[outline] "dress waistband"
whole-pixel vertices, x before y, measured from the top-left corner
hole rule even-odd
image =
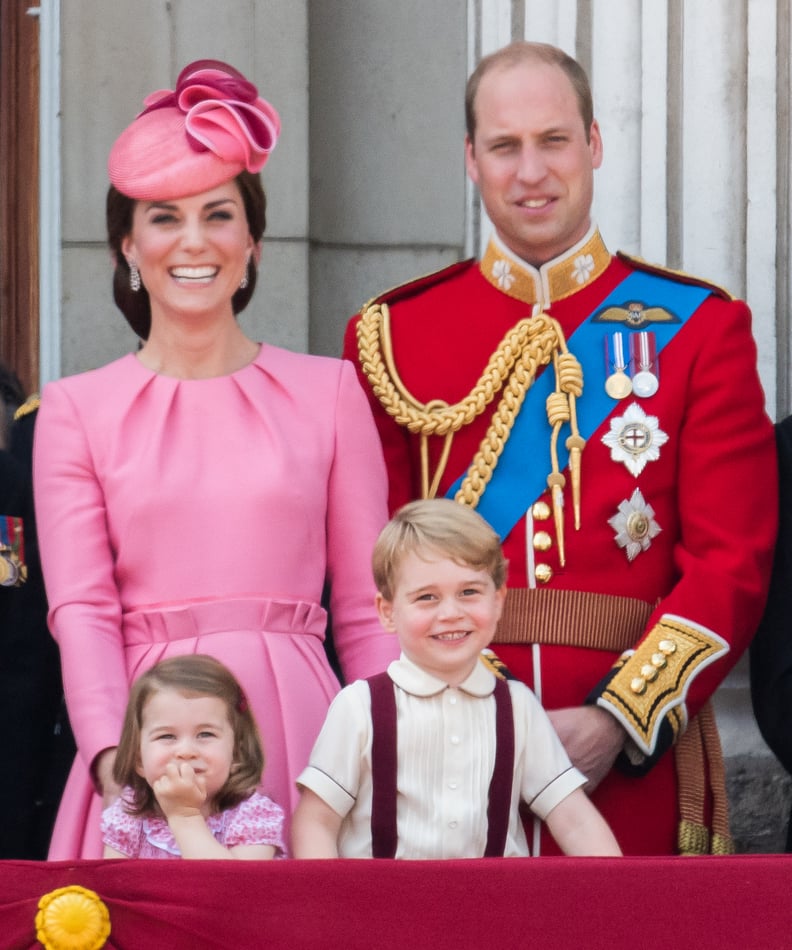
[[[264,632],[274,634],[308,635],[324,639],[327,622],[327,613],[319,604],[302,601],[283,601],[268,599],[235,599],[183,604],[179,606],[133,610],[123,616],[124,641],[127,645],[195,638],[210,634],[232,632]]]

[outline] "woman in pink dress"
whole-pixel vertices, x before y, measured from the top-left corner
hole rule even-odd
[[[398,651],[376,621],[369,555],[386,515],[386,479],[378,437],[350,363],[298,354],[249,340],[234,318],[253,294],[266,204],[258,173],[279,136],[279,115],[241,74],[222,63],[201,60],[182,71],[175,90],[150,95],[144,111],[117,139],[109,159],[108,233],[115,260],[114,299],[143,342],[139,350],[97,370],[51,383],[44,389],[36,432],[35,493],[51,629],[60,647],[67,704],[79,751],[60,806],[49,858],[101,857],[100,812],[118,796],[112,768],[131,681],[165,656],[189,653],[212,654],[232,671],[248,695],[263,738],[266,760],[263,792],[290,813],[296,802],[295,784],[339,684],[326,658],[324,592],[328,589],[334,646],[347,681],[382,670]]]

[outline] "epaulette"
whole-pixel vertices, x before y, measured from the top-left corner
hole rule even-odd
[[[485,648],[479,655],[480,662],[498,678],[506,680],[516,680],[515,676],[491,648]]]
[[[14,416],[14,421],[15,421],[37,410],[40,406],[40,393],[34,393],[20,406],[16,409]]]
[[[407,298],[423,291],[428,288],[451,278],[476,263],[474,257],[457,262],[438,270],[396,286],[370,299],[361,310],[361,314],[376,304],[386,302],[390,304]]]
[[[704,287],[723,299],[734,300],[735,296],[723,287],[685,272],[649,262],[637,256],[629,255],[621,251],[617,251],[615,256],[637,269],[649,273],[672,278],[685,284]]]

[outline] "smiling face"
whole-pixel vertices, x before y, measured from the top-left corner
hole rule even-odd
[[[189,764],[206,785],[208,808],[229,777],[234,754],[234,735],[224,701],[214,696],[184,694],[176,689],[164,688],[153,693],[146,702],[142,711],[140,731],[140,752],[137,771],[150,786],[164,774],[168,763]]]
[[[204,193],[172,201],[152,202],[140,201],[134,207],[131,233],[122,240],[121,249],[127,260],[138,265],[142,281],[150,297],[153,324],[164,317],[201,316],[209,319],[233,315],[232,298],[245,274],[248,260],[254,251],[255,243],[250,233],[243,200],[237,182],[232,180]]]
[[[602,162],[602,145],[598,125],[593,122],[587,139],[579,104],[570,80],[560,67],[538,61],[531,61],[493,68],[482,77],[475,99],[475,140],[466,139],[466,164],[469,176],[478,187],[484,205],[500,239],[519,257],[537,267],[560,255],[584,237],[590,226],[590,211],[593,194],[593,172]]]
[[[505,585],[497,589],[488,571],[478,570],[431,551],[406,553],[396,571],[393,600],[387,600],[379,593],[377,597],[377,608],[385,630],[397,633],[404,654],[428,673],[452,685],[459,685],[473,670],[481,652],[491,641],[501,614],[506,591]]]

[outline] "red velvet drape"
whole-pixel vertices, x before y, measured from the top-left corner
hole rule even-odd
[[[38,899],[51,890],[75,883],[97,892],[109,908],[112,931],[106,946],[131,950],[238,948],[328,948],[393,950],[531,947],[540,950],[617,950],[628,947],[643,950],[702,950],[730,948],[772,950],[792,947],[792,856],[742,856],[738,857],[586,859],[556,858],[435,862],[353,861],[205,862],[135,861],[52,863],[0,862],[0,948],[36,948],[35,921]]]

